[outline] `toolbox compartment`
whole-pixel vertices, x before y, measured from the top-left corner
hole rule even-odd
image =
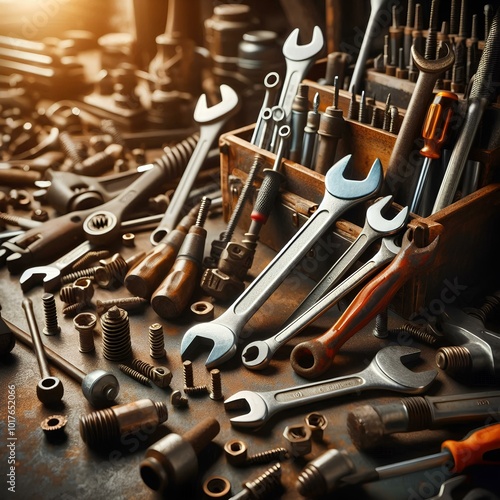
[[[407,283],[394,298],[390,308],[405,319],[428,319],[441,313],[444,306],[460,298],[462,294],[469,295],[488,286],[491,279],[498,278],[498,252],[500,220],[500,183],[487,185],[429,217],[412,216],[408,224],[413,230],[419,246],[425,246],[439,234],[440,239],[435,258],[431,266]],[[276,204],[267,223],[261,231],[260,241],[277,252],[305,222],[321,202],[324,192],[324,176],[295,162],[285,159],[281,170],[285,179]],[[229,219],[256,153],[264,158],[264,168],[272,168],[275,155],[250,144],[249,139],[253,129],[252,125],[223,134],[220,139],[221,163],[221,181],[225,221]],[[348,176],[354,178],[364,178],[376,158],[380,159],[385,172],[397,135],[346,118],[346,132],[337,149],[336,160],[352,152],[353,158]],[[361,204],[347,212],[335,225],[312,249],[300,264],[300,271],[315,280],[319,279],[358,235],[364,222],[366,205]],[[311,104],[316,91],[320,91],[322,112],[332,101],[333,88],[305,80],[309,86],[309,100]],[[254,197],[246,206],[238,225],[244,232],[248,229]],[[492,160],[485,168],[489,173],[495,165],[496,153],[472,151],[471,157],[481,155]],[[340,90],[339,105],[346,117],[350,94]],[[257,187],[262,179],[262,169],[256,180]],[[489,174],[483,181],[491,179]]]

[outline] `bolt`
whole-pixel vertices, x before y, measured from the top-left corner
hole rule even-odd
[[[191,361],[186,359],[183,363],[183,370],[184,388],[193,387],[194,385],[194,381],[193,366]]]
[[[433,345],[437,344],[440,340],[440,336],[428,325],[421,327],[414,325],[410,323],[406,323],[402,326],[394,329],[389,330],[388,334],[395,335],[406,334],[417,340],[429,345]]]
[[[49,336],[56,335],[60,333],[61,329],[58,323],[56,305],[54,295],[50,293],[44,293],[42,297],[42,303],[44,312],[45,322],[45,326],[42,330],[44,334]]]
[[[109,257],[110,252],[107,250],[102,250],[98,251],[91,251],[87,253],[73,264],[72,269],[75,271],[79,271],[86,268],[90,264]]]
[[[275,496],[277,491],[282,488],[281,477],[281,467],[280,463],[277,463],[255,479],[244,483],[244,489],[230,499],[233,500],[258,500],[270,497]]]
[[[30,219],[11,214],[0,212],[0,221],[4,222],[9,225],[13,225],[26,230],[32,229],[40,226],[40,222]]]
[[[75,316],[80,313],[85,306],[85,304],[81,303],[73,303],[75,304],[70,304],[64,307],[62,311],[63,315],[66,316],[71,316],[69,317]]]
[[[166,353],[164,345],[164,341],[163,328],[161,324],[157,323],[154,323],[149,326],[149,336],[150,356],[155,359],[157,359],[165,357]]]
[[[198,396],[202,395],[207,394],[209,393],[209,389],[207,385],[202,385],[198,386],[184,387],[184,391],[187,395],[194,396]]]
[[[161,388],[164,388],[169,386],[172,379],[172,373],[168,368],[164,367],[156,367],[148,363],[138,359],[133,359],[131,363],[132,367],[138,372],[145,376],[149,379],[156,385]]]
[[[142,384],[150,387],[151,386],[150,381],[146,376],[130,367],[123,364],[119,364],[118,367],[122,373],[123,373]]]
[[[275,461],[280,461],[288,458],[289,454],[287,449],[281,447],[272,449],[249,456],[246,444],[240,440],[232,440],[227,442],[224,447],[224,450],[228,463],[236,467],[243,466],[265,464]]]
[[[110,361],[120,361],[132,358],[132,352],[130,334],[130,328],[128,315],[126,311],[114,305],[100,318],[102,334],[102,342],[103,356]]]
[[[141,309],[147,304],[149,303],[147,299],[140,297],[126,297],[122,298],[103,300],[96,300],[96,308],[98,315],[102,315],[106,313],[111,308],[116,306],[126,311],[131,312]]]
[[[36,321],[33,309],[33,305],[31,299],[25,298],[21,304],[25,312],[35,352],[39,366],[42,379],[37,383],[37,396],[40,402],[47,406],[51,406],[60,402],[64,393],[64,389],[61,381],[56,377],[51,376],[42,340]]]
[[[147,449],[144,460],[140,464],[140,472],[142,480],[150,489],[160,492],[165,491],[168,486],[180,485],[189,481],[198,474],[198,461],[197,456],[217,435],[220,430],[219,422],[213,418],[207,418],[199,423],[193,428],[187,432],[183,436],[173,433],[167,435]]]
[[[95,350],[94,339],[93,335],[97,320],[95,315],[91,313],[79,313],[73,320],[73,324],[79,335],[79,351],[83,353],[93,352]]]
[[[220,400],[224,398],[222,390],[221,378],[221,374],[220,370],[216,369],[212,369],[210,372],[210,398],[214,400]]]
[[[132,434],[145,428],[151,429],[166,421],[168,417],[168,411],[166,405],[160,402],[154,402],[149,399],[143,399],[130,403],[124,404],[93,412],[87,415],[80,417],[79,424],[80,434],[84,442],[90,447],[99,447],[116,443],[121,437]]]
[[[61,282],[63,285],[72,283],[80,278],[93,278],[98,270],[103,267],[99,265],[100,266],[96,266],[84,269],[79,270],[65,275],[61,278]]]

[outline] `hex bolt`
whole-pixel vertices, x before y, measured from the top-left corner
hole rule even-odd
[[[44,313],[45,325],[42,331],[45,335],[49,336],[56,335],[60,333],[61,329],[58,323],[56,305],[54,295],[50,293],[44,293],[42,297],[42,302]]]
[[[218,434],[220,430],[219,422],[213,418],[206,418],[182,436],[172,433],[167,435],[147,449],[144,460],[140,464],[140,475],[145,484],[151,489],[158,492],[164,491],[170,486],[181,485],[191,480],[198,474],[198,461],[197,456]]]
[[[312,435],[312,439],[316,441],[322,441],[324,432],[328,424],[328,419],[322,414],[313,412],[306,415],[305,420],[305,424],[311,431]]]
[[[166,354],[164,343],[163,326],[159,323],[154,323],[149,326],[149,336],[150,356],[155,359],[163,358]]]
[[[255,479],[244,483],[244,489],[240,492],[229,499],[231,500],[258,500],[271,497],[277,493],[282,488],[281,477],[281,464],[277,463],[271,467]]]
[[[87,353],[95,351],[94,336],[94,329],[97,323],[97,319],[95,315],[91,313],[86,312],[84,313],[79,313],[73,320],[73,324],[79,335],[79,351],[83,353]]]
[[[174,390],[171,395],[170,400],[171,404],[176,408],[183,408],[188,406],[188,398],[182,395],[182,392],[179,390]]]
[[[156,385],[161,388],[165,388],[169,386],[172,379],[172,374],[170,370],[166,367],[161,366],[157,367],[138,359],[133,359],[131,364],[134,369],[148,378]]]
[[[295,425],[291,426],[287,426],[283,432],[283,436],[287,444],[287,446],[292,456],[299,457],[306,455],[311,452],[312,446],[311,440],[312,436],[312,433],[310,428],[304,425]]]
[[[168,417],[168,411],[166,405],[161,402],[155,402],[150,399],[137,400],[137,401],[108,408],[96,411],[84,416],[80,417],[79,424],[80,434],[82,439],[89,447],[96,448],[102,446],[116,444],[120,438],[137,432],[145,428],[151,429],[166,421]]]
[[[95,370],[87,374],[47,347],[45,347],[45,354],[47,358],[56,367],[81,384],[82,391],[84,396],[93,407],[100,407],[108,405],[118,396],[119,390],[119,385],[118,381],[114,375],[101,369]],[[13,324],[4,320],[17,339],[33,349],[34,344],[29,334],[28,334]]]
[[[62,382],[56,377],[51,376],[42,340],[36,321],[33,309],[33,305],[31,299],[25,298],[22,303],[23,310],[24,309],[30,332],[42,379],[38,382],[36,391],[39,401],[48,406],[54,405],[60,402],[64,393],[64,388]]]
[[[224,398],[222,390],[221,374],[220,370],[216,369],[212,369],[210,372],[210,398],[214,400],[220,400]]]

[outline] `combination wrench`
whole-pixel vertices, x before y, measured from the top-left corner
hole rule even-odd
[[[403,208],[393,219],[387,219],[383,216],[383,212],[391,203],[393,196],[389,195],[377,201],[367,209],[365,223],[360,233],[354,242],[334,264],[330,269],[311,291],[287,321],[288,322],[293,321],[311,307],[323,296],[335,286],[350,268],[368,248],[375,241],[382,238],[396,233],[404,227],[408,216],[408,207]]]
[[[224,401],[226,411],[249,406],[249,412],[229,419],[234,426],[251,427],[259,427],[266,423],[274,414],[292,408],[366,390],[386,390],[410,394],[417,394],[425,391],[431,384],[437,375],[437,370],[429,370],[422,372],[415,372],[407,368],[403,363],[418,359],[420,352],[417,348],[406,346],[388,346],[379,351],[367,368],[358,373],[326,380],[273,391],[257,392],[246,390],[240,391]]]
[[[387,264],[398,254],[400,248],[395,241],[395,237],[387,237],[382,240],[380,250],[370,259],[343,281],[304,311],[293,320],[287,322],[286,326],[274,336],[265,340],[253,341],[242,350],[242,362],[245,367],[252,370],[263,370],[268,366],[277,350],[305,328],[314,322],[319,317],[337,303],[378,269]]]
[[[181,343],[181,356],[184,357],[190,354],[195,344],[214,343],[205,365],[210,369],[235,355],[238,339],[246,323],[269,297],[331,224],[350,208],[374,195],[380,187],[383,175],[380,160],[375,160],[366,178],[362,181],[346,179],[343,175],[351,159],[350,155],[337,162],[325,175],[325,195],[317,210],[239,297],[220,317],[208,323],[195,325],[185,333]]]
[[[217,138],[225,122],[238,111],[239,103],[238,94],[225,83],[220,86],[221,101],[208,108],[206,94],[202,94],[197,102],[194,113],[194,121],[200,125],[200,134],[198,142],[193,152],[162,220],[158,226],[151,234],[150,241],[152,245],[158,244],[164,236],[174,229],[179,220],[181,212],[204,161],[207,156],[211,146]]]
[[[282,51],[286,61],[286,72],[279,100],[278,105],[284,109],[287,121],[291,115],[292,105],[299,85],[309,69],[323,48],[324,42],[324,38],[321,30],[319,26],[315,26],[313,31],[312,40],[306,45],[298,45],[299,29],[294,29],[287,38],[283,45]]]

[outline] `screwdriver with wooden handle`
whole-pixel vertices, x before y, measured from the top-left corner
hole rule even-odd
[[[442,91],[437,93],[433,101],[428,110],[422,129],[422,136],[424,140],[424,147],[420,150],[420,154],[425,157],[417,182],[409,209],[411,213],[416,213],[427,178],[432,160],[438,159],[441,155],[441,150],[448,138],[450,125],[458,103],[458,96],[454,93],[447,91]]]
[[[151,305],[154,311],[161,317],[165,319],[176,318],[184,311],[193,295],[200,278],[207,232],[204,226],[207,217],[211,202],[210,198],[205,197],[201,200],[196,222],[190,229],[183,242],[176,259],[169,273],[151,296]]]
[[[471,465],[482,464],[499,465],[498,454],[500,450],[500,423],[480,428],[470,432],[462,441],[447,440],[442,443],[440,452],[430,455],[379,467],[365,471],[355,472],[355,468],[347,454],[335,449],[329,450],[309,463],[300,474],[297,481],[297,488],[300,494],[308,497],[319,496],[339,487],[364,483],[386,479],[445,465],[449,466],[451,474],[459,473]]]
[[[148,299],[157,288],[170,271],[188,231],[196,221],[199,208],[199,203],[185,216],[181,220],[174,229],[165,235],[161,241],[146,254],[145,258],[130,269],[125,278],[124,283],[128,291],[136,296]]]

